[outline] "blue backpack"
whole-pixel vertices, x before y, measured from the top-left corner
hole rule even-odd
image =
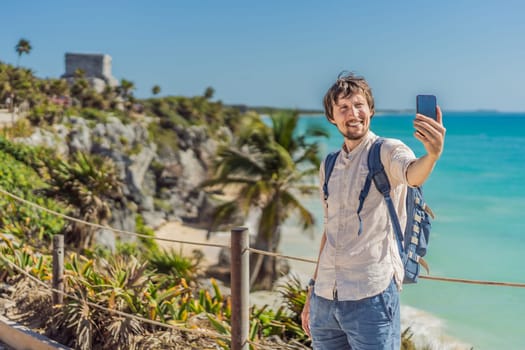
[[[359,197],[359,204],[357,213],[360,223],[358,234],[360,234],[362,230],[360,214],[365,200],[369,192],[372,181],[378,190],[383,196],[386,202],[396,237],[398,247],[405,271],[404,283],[416,283],[420,272],[420,266],[424,267],[429,274],[429,266],[423,258],[426,254],[430,231],[431,227],[430,218],[434,219],[434,215],[432,211],[426,204],[423,198],[422,188],[418,187],[416,188],[408,187],[406,202],[407,220],[404,232],[401,230],[401,226],[390,195],[390,184],[386,173],[380,159],[380,152],[384,139],[378,138],[374,143],[371,148],[368,155],[368,168],[369,172],[362,190]],[[324,197],[326,201],[328,197],[328,182],[340,150],[328,155],[325,160],[325,178],[323,186]]]

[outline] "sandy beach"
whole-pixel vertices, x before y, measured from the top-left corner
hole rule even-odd
[[[230,247],[230,233],[216,233],[212,234],[209,240],[206,239],[207,231],[203,229],[196,228],[185,224],[181,222],[167,222],[155,230],[155,234],[156,238],[206,244],[217,244]],[[173,249],[176,252],[180,253],[184,256],[192,256],[193,250],[200,250],[204,257],[201,263],[203,269],[217,263],[221,248],[217,247],[205,246],[186,243],[180,243],[165,241],[157,241],[159,245],[162,249],[169,250]]]

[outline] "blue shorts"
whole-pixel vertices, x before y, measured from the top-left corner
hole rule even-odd
[[[318,350],[383,350],[399,350],[401,341],[400,330],[400,312],[399,293],[393,280],[385,291],[375,296],[355,301],[347,301],[329,300],[311,293],[310,308],[310,327],[313,349]]]

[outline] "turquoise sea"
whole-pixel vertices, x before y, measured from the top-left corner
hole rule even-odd
[[[496,112],[448,113],[444,112],[444,121],[447,131],[444,152],[432,175],[424,186],[425,198],[437,216],[433,224],[427,261],[430,265],[431,275],[468,279],[525,283],[525,114],[500,113]],[[477,349],[525,349],[525,288],[460,284],[456,283],[421,280],[417,285],[406,285],[402,293],[402,303],[428,312],[443,320],[446,334],[472,345]],[[419,157],[425,150],[413,136],[412,115],[375,115],[370,128],[378,135],[400,139],[410,146]],[[287,254],[313,258],[317,257],[321,228],[318,223],[310,239],[307,235],[297,233],[292,222],[286,225],[290,234],[283,241],[282,251]],[[303,130],[309,125],[324,125],[331,134],[330,139],[319,139],[323,156],[341,146],[342,138],[335,127],[328,124],[324,116],[305,116],[300,118],[299,130]],[[322,210],[318,196],[306,200],[306,206],[316,214],[317,221],[322,222]],[[298,271],[310,275],[313,271],[313,264],[299,264]]]

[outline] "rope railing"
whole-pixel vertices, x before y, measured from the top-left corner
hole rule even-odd
[[[488,285],[497,286],[516,287],[525,288],[525,283],[506,282],[490,281],[464,279],[444,277],[425,275],[419,275],[419,278],[424,279],[437,281],[450,282],[469,284]],[[288,256],[256,249],[250,248],[249,247],[249,251],[254,253],[272,257],[280,257],[288,259],[311,263],[317,263],[317,261],[312,259],[308,259]]]
[[[317,260],[305,258],[291,256],[278,253],[268,252],[269,251],[259,250],[254,248],[250,248],[247,250],[254,253],[272,257],[284,258],[289,260],[293,260],[303,262],[311,263],[316,264]]]
[[[85,221],[59,213],[22,198],[6,191],[0,187],[0,193],[26,204],[49,213],[63,218],[69,220],[102,229],[108,229],[114,232],[162,241],[200,246],[206,246],[230,249],[229,245],[180,240],[157,237],[153,237],[139,233],[122,230]],[[425,275],[420,275],[419,278],[429,280],[457,283],[484,285],[512,287],[525,288],[525,283],[477,280],[456,278],[444,277]],[[278,253],[255,249],[256,248],[247,248],[250,252],[267,256],[281,258],[303,262],[316,264],[317,260],[280,254]]]
[[[194,245],[223,248],[229,248],[229,246],[220,244],[200,242],[196,242],[180,240],[158,237],[153,237],[135,232],[132,232],[98,224],[89,222],[76,218],[60,213],[44,207],[40,205],[27,200],[6,191],[0,187],[0,193],[10,197],[16,200],[40,210],[44,211],[48,213],[64,219],[100,229],[105,229],[110,230],[114,232],[138,237],[145,238],[155,239],[155,240],[168,242]]]
[[[469,284],[488,285],[497,286],[514,287],[525,288],[525,283],[506,282],[488,281],[478,280],[464,279],[444,277],[425,275],[420,275],[419,278],[424,279],[437,281],[450,282]]]

